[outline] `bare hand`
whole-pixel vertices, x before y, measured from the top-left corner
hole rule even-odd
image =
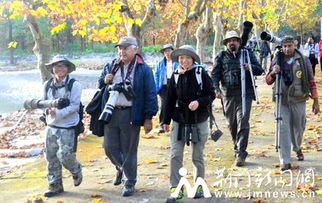
[[[163,129],[165,132],[169,132],[170,130],[170,129],[169,125],[165,124],[163,124]]]
[[[188,108],[192,111],[194,111],[198,108],[199,104],[199,102],[195,100],[196,101],[192,101],[189,105]]]
[[[104,79],[104,83],[107,84],[112,82],[113,78],[113,74],[107,74]]]
[[[216,98],[221,99],[222,99],[222,93],[220,92],[216,92]]]
[[[56,108],[49,108],[47,111],[47,112],[49,115],[53,115],[56,114]]]
[[[280,66],[276,64],[276,65],[273,66],[273,68],[272,73],[275,74],[279,72],[280,72]]]
[[[244,66],[244,70],[249,70],[250,68],[249,64],[245,64]]]
[[[150,132],[152,129],[152,120],[148,119],[146,119],[144,123],[144,129],[146,134]]]
[[[314,99],[313,106],[312,107],[312,111],[314,114],[318,114],[320,111],[320,107],[317,99]]]

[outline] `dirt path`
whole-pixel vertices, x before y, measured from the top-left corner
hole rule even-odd
[[[271,100],[271,87],[265,86],[263,77],[259,77],[257,81],[260,97],[260,104],[254,104],[251,117],[251,131],[248,150],[249,156],[245,167],[237,168],[233,166],[234,158],[231,139],[227,129],[225,120],[222,114],[219,101],[215,100],[215,116],[219,125],[224,132],[222,138],[216,143],[211,140],[207,142],[205,151],[206,163],[206,176],[207,184],[212,194],[212,198],[199,200],[187,199],[183,202],[249,202],[259,200],[265,200],[269,202],[322,202],[322,196],[315,194],[315,198],[303,197],[305,191],[310,192],[314,190],[320,193],[322,186],[322,159],[321,152],[322,146],[320,138],[322,131],[321,123],[322,115],[315,116],[310,113],[312,102],[308,101],[307,110],[308,123],[303,145],[304,149],[305,161],[301,162],[296,161],[294,152],[292,155],[292,163],[299,168],[292,170],[292,181],[290,174],[279,174],[275,166],[279,163],[278,155],[275,151],[274,144],[275,129],[273,112],[275,107]],[[68,172],[64,170],[64,187],[66,192],[56,197],[43,200],[47,202],[56,202],[60,200],[65,203],[69,202],[73,203],[92,202],[99,199],[109,202],[139,202],[143,203],[150,202],[163,202],[169,195],[168,187],[169,177],[169,138],[167,134],[153,133],[149,135],[142,134],[139,147],[138,181],[136,187],[137,191],[133,197],[125,198],[121,197],[122,186],[113,186],[112,181],[116,170],[105,157],[104,152],[101,146],[102,139],[91,135],[80,141],[77,155],[83,166],[84,179],[82,184],[78,187],[72,186],[72,178]],[[39,157],[39,162],[28,165],[0,179],[0,202],[25,202],[29,199],[36,199],[47,187],[44,157]],[[184,166],[189,170],[188,178],[192,184],[193,168],[191,158],[191,148],[186,146]],[[309,168],[314,168],[314,188],[308,186],[311,182],[307,179],[308,175],[304,176],[304,172]],[[270,197],[263,196],[263,192],[271,193]],[[278,199],[272,196],[274,192],[279,193]],[[281,192],[290,195],[286,197],[281,197]],[[231,191],[230,198],[224,196]],[[224,169],[221,178],[220,169]],[[322,95],[322,91],[320,89],[318,94]],[[317,79],[321,82],[321,76]],[[262,196],[258,195],[260,191]]]

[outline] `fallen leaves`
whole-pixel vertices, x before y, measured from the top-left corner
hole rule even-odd
[[[90,197],[93,198],[98,198],[103,196],[101,194],[93,193],[95,194],[90,194]]]
[[[103,199],[96,199],[92,200],[92,203],[105,203],[107,202]]]
[[[312,192],[313,188],[310,184],[299,184],[296,189],[300,192],[308,194],[308,193]]]
[[[150,164],[159,163],[155,160],[146,160],[145,162],[146,164]]]

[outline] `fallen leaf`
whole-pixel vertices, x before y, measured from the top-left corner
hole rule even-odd
[[[159,163],[155,160],[146,160],[145,163],[150,164]]]
[[[322,189],[320,189],[316,191],[317,196],[318,195],[322,195]]]
[[[157,138],[153,135],[145,135],[140,137],[144,138],[142,139],[152,139]]]
[[[95,198],[102,197],[102,195],[95,193],[96,194],[91,194],[90,197]]]
[[[96,199],[92,200],[92,203],[105,203],[107,202],[103,199]]]

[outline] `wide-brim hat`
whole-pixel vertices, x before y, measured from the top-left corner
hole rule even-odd
[[[241,39],[237,32],[235,31],[227,31],[224,39],[223,40],[223,44],[226,45],[228,39],[235,38],[239,39],[240,41]]]
[[[172,61],[177,62],[178,62],[179,55],[180,56],[184,55],[192,57],[194,60],[196,62],[200,64],[200,58],[197,54],[195,50],[192,46],[188,45],[184,45],[175,50],[171,53],[171,57]]]
[[[71,61],[70,62],[68,58],[62,55],[57,55],[52,58],[52,59],[49,63],[45,64],[45,67],[52,73],[53,73],[53,69],[52,71],[54,65],[59,62],[63,62],[67,65],[68,69],[68,73],[69,73],[75,70],[76,68],[76,67]]]
[[[133,45],[138,46],[138,44],[136,38],[131,36],[125,36],[124,38],[123,36],[115,46],[115,48],[119,46],[120,46],[129,47],[127,46]]]
[[[175,49],[173,45],[169,43],[170,44],[165,44],[161,50],[160,51],[162,54],[166,49],[170,49],[174,50]]]

